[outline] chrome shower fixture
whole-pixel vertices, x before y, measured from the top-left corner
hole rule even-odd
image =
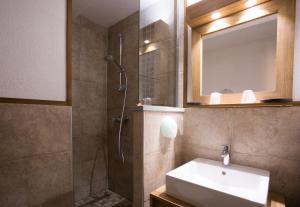
[[[123,45],[123,41],[122,36],[123,35],[119,34],[119,42],[120,46],[119,50],[120,54],[120,59],[118,63],[112,55],[109,55],[105,56],[105,60],[109,62],[112,62],[119,70],[119,79],[120,77],[119,87],[118,91],[123,92],[124,92],[124,95],[122,109],[121,116],[116,119],[119,123],[118,142],[118,152],[123,164],[125,163],[125,159],[123,150],[121,137],[122,131],[122,127],[124,122],[128,121],[125,116],[125,110],[127,94],[128,84],[127,74],[125,69],[122,65],[122,59]],[[123,85],[122,81],[122,76],[124,76],[125,82]]]
[[[106,61],[114,63],[115,67],[116,65],[117,67],[120,71],[118,72],[122,73],[125,72],[125,68],[118,63],[114,58],[112,55],[109,55],[105,56],[105,59]]]

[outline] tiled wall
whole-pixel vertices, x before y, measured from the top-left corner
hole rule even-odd
[[[144,146],[143,142],[144,126],[144,116],[143,112],[134,112],[133,115],[133,168],[133,175],[134,179],[133,184],[133,207],[143,207],[144,201],[144,191],[143,193],[144,186],[143,177],[144,175],[143,168],[144,163],[143,162],[143,156]]]
[[[222,148],[221,145],[227,144],[231,146],[231,162],[235,164],[239,164],[271,171],[270,188],[271,191],[276,192],[285,196],[288,207],[298,207],[300,203],[299,195],[300,187],[300,107],[271,107],[269,108],[220,108],[216,109],[202,108],[189,108],[185,110],[184,114],[174,114],[166,112],[147,112],[135,114],[135,121],[143,123],[141,129],[139,124],[135,124],[134,142],[135,168],[134,166],[135,182],[135,192],[134,207],[142,206],[143,201],[145,207],[149,205],[148,201],[150,192],[164,184],[165,173],[177,166],[199,157],[216,160],[223,160],[220,156]],[[165,140],[160,136],[159,127],[160,120],[166,115],[170,115],[179,120],[178,125],[183,125],[177,137],[174,142]]]
[[[74,187],[75,201],[85,198],[89,195],[91,186],[92,193],[99,193],[107,189],[107,158],[106,148],[107,126],[106,121],[107,117],[106,90],[107,83],[106,78],[106,61],[104,60],[107,50],[107,29],[97,25],[84,17],[77,17],[73,22],[73,101],[72,120],[73,136],[73,158],[74,180]],[[93,184],[90,186],[90,181]],[[93,179],[91,177],[93,172]]]
[[[72,171],[71,164],[72,157],[71,134],[71,108],[63,106],[26,105],[20,104],[0,104],[0,201],[0,207],[7,207],[26,206],[31,207],[35,206],[48,207],[71,207],[73,202],[72,187]]]
[[[125,158],[125,163],[123,164],[118,154],[118,136],[119,124],[112,121],[113,117],[117,117],[121,115],[121,110],[123,102],[123,98],[124,92],[118,92],[119,82],[119,74],[114,65],[108,63],[108,94],[107,98],[108,108],[108,144],[109,160],[108,158],[109,166],[109,188],[115,192],[131,200],[132,200],[132,173],[133,169],[132,152],[133,148],[132,141],[132,112],[130,108],[135,106],[138,102],[138,39],[139,17],[138,13],[134,13],[134,14],[124,19],[120,22],[109,28],[109,46],[108,53],[114,56],[119,61],[119,34],[122,34],[123,38],[123,65],[126,69],[128,78],[128,90],[125,115],[129,117],[129,122],[125,123],[123,127],[122,142]]]
[[[283,194],[287,199],[287,207],[296,207],[300,205],[300,200],[299,196],[300,188],[300,107],[279,107],[277,108],[252,108],[230,109],[200,109],[195,108],[187,109],[184,115],[184,127],[183,152],[182,154],[184,162],[200,157],[217,160],[221,160],[220,154],[222,149],[221,145],[226,144],[231,145],[231,155],[232,163],[255,167],[271,171],[270,187],[271,191]]]
[[[165,184],[165,174],[169,171],[180,165],[182,162],[181,157],[183,125],[183,113],[165,112],[160,112],[147,111],[143,112],[136,112],[134,115],[134,176],[134,207],[149,207],[150,192]],[[173,139],[163,137],[160,132],[160,126],[161,120],[166,116],[170,116],[176,121],[178,128],[177,138]]]

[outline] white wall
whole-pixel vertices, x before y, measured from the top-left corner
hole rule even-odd
[[[0,3],[0,97],[49,100],[62,101],[66,101],[66,1],[62,0],[1,0]]]
[[[174,17],[175,1],[173,0],[165,0],[161,1],[157,0],[141,0],[140,3],[140,28],[142,28],[159,20],[161,20],[165,22],[165,23],[169,25],[173,25],[174,23]]]
[[[299,101],[300,101],[300,0],[297,0],[296,3],[297,3],[296,10],[296,26],[295,51],[294,72],[294,94],[293,96],[294,100]]]
[[[273,41],[269,39],[261,39],[251,43],[238,45],[234,47],[226,48],[226,50],[210,51],[204,52],[203,65],[203,95],[209,95],[213,92],[220,92],[224,89],[232,89],[233,92],[240,93],[246,90],[250,89],[254,91],[275,91],[276,75],[275,69],[276,49],[276,36]]]

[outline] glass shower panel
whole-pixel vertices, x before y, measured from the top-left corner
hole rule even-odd
[[[177,89],[176,85],[177,67],[176,57],[177,53],[176,47],[177,39],[176,14],[177,6],[176,0],[166,0],[162,1],[156,0],[140,0],[140,28],[139,51],[139,101],[142,103],[149,102],[153,105],[168,106],[176,106],[176,93]]]

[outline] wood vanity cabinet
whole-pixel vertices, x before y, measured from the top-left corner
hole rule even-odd
[[[150,207],[195,207],[197,206],[193,206],[180,200],[170,196],[166,194],[166,189],[165,185],[164,185],[154,191],[150,194]],[[269,196],[268,203],[267,207],[285,207],[285,201],[283,197],[277,194],[271,193],[269,193]]]

